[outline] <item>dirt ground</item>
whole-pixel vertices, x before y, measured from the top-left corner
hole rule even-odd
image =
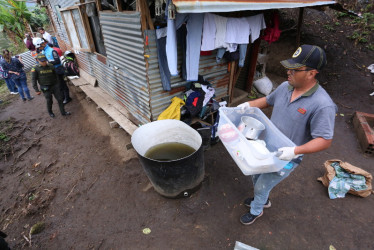
[[[264,210],[264,215],[251,226],[240,225],[239,217],[248,210],[243,205],[243,200],[252,195],[253,188],[249,177],[242,174],[220,142],[205,152],[205,178],[200,189],[189,197],[180,199],[167,199],[157,194],[150,185],[133,149],[126,150],[131,138],[121,129],[110,129],[108,116],[102,111],[97,111],[95,103],[87,101],[83,93],[71,86],[73,101],[66,105],[66,110],[73,112],[70,117],[62,117],[54,103],[55,119],[49,117],[46,110],[44,97],[40,96],[25,103],[14,96],[9,105],[0,110],[1,128],[8,127],[7,134],[10,140],[6,143],[1,139],[1,147],[8,152],[6,157],[2,154],[0,160],[0,229],[8,234],[7,241],[12,249],[233,249],[236,240],[260,249],[329,249],[330,245],[338,249],[373,249],[374,195],[364,198],[348,195],[342,199],[330,200],[326,189],[317,179],[324,174],[323,162],[330,159],[339,159],[374,173],[374,158],[362,153],[351,122],[352,114],[356,111],[374,113],[374,98],[368,95],[374,91],[373,76],[364,67],[374,63],[374,52],[357,46],[344,36],[349,27],[342,25],[335,32],[325,29],[315,21],[317,15],[320,22],[334,22],[328,14],[310,10],[305,13],[306,24],[303,29],[302,42],[321,46],[326,50],[328,61],[327,67],[319,77],[321,85],[327,90],[339,108],[336,119],[335,134],[332,146],[327,151],[305,156],[300,166],[270,193],[272,208]],[[285,79],[285,73],[279,64],[280,60],[287,58],[295,51],[295,31],[289,31],[282,35],[280,40],[271,45],[271,59],[266,67],[269,73]],[[39,222],[43,223],[45,229],[29,238],[30,227]],[[145,228],[152,230],[149,234],[142,233]]]

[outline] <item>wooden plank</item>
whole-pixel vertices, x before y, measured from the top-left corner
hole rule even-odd
[[[151,18],[149,7],[147,1],[143,0],[143,10],[145,13],[146,19],[148,24],[148,28],[151,30],[154,30],[154,27],[153,22]]]
[[[69,80],[74,86],[78,86],[89,85],[89,83],[83,78],[78,78],[74,79],[69,79]]]
[[[116,104],[114,99],[108,94],[99,88],[96,88],[91,85],[85,85],[81,86],[81,88],[87,95],[88,96],[100,107],[115,121],[129,134],[132,135],[133,133],[137,128],[137,126],[130,121],[127,117],[126,115],[127,111],[124,111],[124,110],[123,106],[120,110],[116,108]]]
[[[80,69],[79,70],[80,74],[80,78],[81,78],[85,79],[85,81],[95,87],[97,87],[97,79],[86,72],[84,70]]]
[[[102,11],[101,1],[99,0],[95,0],[97,9],[98,12]]]

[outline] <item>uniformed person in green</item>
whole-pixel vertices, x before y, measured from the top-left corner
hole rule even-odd
[[[38,87],[37,82],[39,83],[41,91],[42,91],[46,99],[47,103],[47,111],[52,118],[56,117],[52,111],[52,106],[53,102],[52,93],[58,102],[60,111],[62,116],[70,115],[71,113],[65,111],[60,89],[59,89],[57,77],[54,66],[48,63],[48,61],[44,54],[39,53],[37,57],[39,64],[34,66],[31,70],[32,74],[32,84],[35,91],[37,95],[40,95],[41,93]]]

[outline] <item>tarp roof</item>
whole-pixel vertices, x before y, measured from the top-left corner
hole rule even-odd
[[[250,10],[280,9],[283,8],[294,8],[315,6],[324,5],[335,4],[337,1],[325,0],[318,0],[320,1],[312,0],[297,1],[295,0],[254,0],[204,0],[200,1],[192,0],[173,0],[173,2],[176,6],[178,12],[183,13],[191,13],[214,12],[228,12]]]

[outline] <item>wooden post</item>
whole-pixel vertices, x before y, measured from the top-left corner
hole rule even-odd
[[[250,62],[248,76],[246,90],[249,94],[251,92],[252,88],[253,81],[256,70],[257,60],[260,46],[261,40],[259,37],[253,44],[251,50],[251,52],[250,57],[251,55]]]
[[[230,74],[228,90],[229,99],[229,103],[231,103],[233,96],[235,84],[235,75],[236,65],[236,61],[232,61],[230,64]]]
[[[296,43],[296,47],[299,47],[300,45],[301,29],[301,28],[303,21],[304,8],[299,8],[299,13],[297,29]]]

